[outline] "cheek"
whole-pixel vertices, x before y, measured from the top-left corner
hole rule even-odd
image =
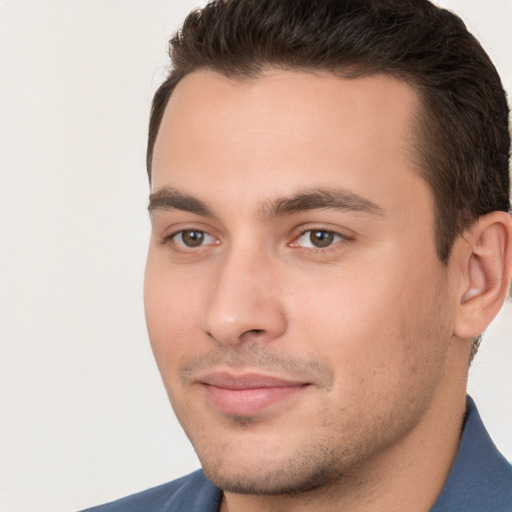
[[[169,272],[159,266],[151,264],[151,260],[149,257],[146,269],[144,287],[144,298],[146,321],[152,349],[157,363],[163,375],[168,374],[173,369],[179,366],[187,351],[198,347],[193,338],[195,331],[197,339],[197,328],[200,311],[200,298],[196,289],[175,275],[169,277]]]
[[[297,325],[293,326],[295,336],[303,341],[314,354],[335,370],[337,386],[356,396],[362,393],[381,393],[403,385],[411,379],[423,380],[427,378],[427,372],[419,369],[442,365],[442,359],[449,333],[448,327],[432,333],[432,326],[443,323],[446,327],[450,313],[442,308],[443,298],[439,295],[444,277],[431,271],[428,281],[415,270],[413,265],[376,266],[375,261],[372,267],[361,266],[357,273],[354,268],[342,278],[326,280],[313,290],[303,295],[292,304]],[[446,315],[446,319],[441,321],[439,316]]]

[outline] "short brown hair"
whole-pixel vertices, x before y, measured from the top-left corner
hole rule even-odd
[[[441,261],[447,263],[454,240],[480,216],[495,210],[510,211],[510,186],[509,163],[510,155],[509,112],[505,93],[498,74],[489,57],[458,16],[425,0],[214,0],[204,7],[189,14],[180,30],[170,40],[171,71],[156,93],[151,110],[147,155],[147,167],[150,178],[153,148],[166,105],[177,83],[187,74],[198,69],[212,70],[234,79],[253,78],[269,67],[290,70],[322,70],[346,78],[384,72],[407,82],[417,91],[421,104],[415,147],[420,173],[432,189],[435,201],[435,223],[437,252]]]

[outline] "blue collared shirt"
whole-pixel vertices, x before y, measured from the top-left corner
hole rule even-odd
[[[488,434],[472,399],[468,395],[467,400],[467,416],[459,448],[453,465],[446,483],[431,512],[512,512],[512,467],[497,449]]]
[[[453,465],[446,483],[431,512],[512,512],[512,467],[499,452],[490,438],[482,422],[473,400],[468,395],[466,419],[460,445]],[[82,512],[218,512],[222,498],[222,491],[210,482],[200,469],[192,474],[176,480],[108,504],[93,508]]]

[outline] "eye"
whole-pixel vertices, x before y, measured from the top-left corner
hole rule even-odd
[[[308,248],[320,249],[329,247],[345,239],[345,237],[332,231],[313,229],[303,232],[293,245]]]
[[[210,244],[216,244],[216,239],[205,231],[190,229],[192,230],[183,230],[178,232],[171,236],[171,239],[176,245],[187,248],[194,248]]]

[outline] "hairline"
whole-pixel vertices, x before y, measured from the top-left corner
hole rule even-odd
[[[189,75],[195,73],[209,73],[218,75],[240,84],[258,80],[266,76],[269,71],[300,72],[308,73],[320,77],[330,76],[341,79],[354,79],[380,75],[386,76],[409,86],[416,96],[418,109],[414,111],[412,117],[419,122],[414,124],[414,127],[424,123],[431,118],[426,109],[425,89],[406,73],[400,70],[380,68],[373,69],[369,67],[353,65],[340,67],[339,69],[324,69],[320,67],[302,66],[278,66],[270,63],[264,64],[255,63],[253,69],[230,72],[219,67],[201,66],[188,70],[177,77],[169,91],[158,117],[158,124],[154,138],[148,148],[147,171],[149,180],[151,184],[152,159],[155,143],[159,133],[162,120],[167,106],[176,87]],[[417,134],[416,130],[412,130],[413,139],[424,136],[421,129]],[[172,73],[161,86],[171,85]],[[421,158],[415,163],[422,167]],[[158,94],[160,87],[156,93]]]

